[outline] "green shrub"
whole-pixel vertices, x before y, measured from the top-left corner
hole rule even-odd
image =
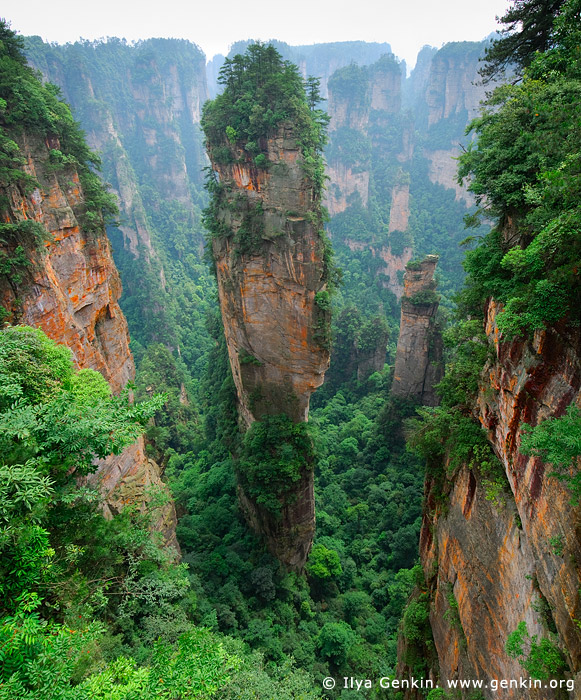
[[[573,497],[572,501],[573,505],[578,505],[581,495],[581,472],[578,467],[578,460],[581,453],[581,409],[572,403],[561,418],[550,418],[541,422],[537,427],[524,426],[522,435],[520,451],[526,455],[538,455],[545,461],[553,466],[555,470],[551,475],[563,481],[571,491]]]
[[[567,668],[562,652],[553,640],[544,638],[539,641],[537,635],[529,636],[525,621],[521,621],[515,630],[508,636],[505,649],[509,657],[516,659],[530,675],[534,679],[545,680],[562,677]]]
[[[293,423],[287,415],[263,416],[262,420],[254,422],[244,436],[242,450],[238,463],[238,470],[249,493],[258,503],[274,514],[280,513],[281,507],[286,501],[286,495],[305,472],[314,468],[315,452],[308,425],[304,423]]]

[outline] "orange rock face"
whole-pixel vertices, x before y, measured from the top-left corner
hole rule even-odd
[[[505,489],[498,503],[486,499],[486,481],[477,468],[463,467],[444,488],[433,477],[426,480],[424,516],[420,544],[421,559],[431,596],[430,619],[442,678],[515,679],[529,674],[504,652],[508,636],[525,620],[529,635],[550,639],[549,628],[556,632],[556,640],[569,666],[566,676],[578,686],[581,678],[580,581],[581,563],[580,508],[571,506],[571,496],[564,484],[551,475],[552,467],[536,457],[525,457],[518,449],[525,424],[536,425],[543,419],[561,416],[572,402],[581,405],[581,332],[564,326],[537,332],[532,340],[503,341],[496,326],[499,306],[491,299],[486,309],[486,332],[496,355],[484,369],[475,412],[486,431],[506,476]],[[543,689],[504,689],[502,697],[512,700],[528,697],[538,700],[564,697],[557,690]],[[500,696],[489,689],[483,690],[486,699]]]
[[[214,166],[228,191],[228,202],[237,201],[239,209],[248,211],[259,207],[256,238],[252,250],[241,251],[235,237],[241,226],[241,219],[225,207],[221,215],[234,235],[214,240],[213,249],[216,263],[219,295],[230,361],[237,390],[240,414],[247,426],[264,414],[286,413],[295,421],[307,420],[310,394],[323,382],[330,356],[318,333],[327,316],[315,302],[315,295],[325,289],[323,253],[323,243],[319,234],[320,221],[315,218],[316,207],[311,188],[301,168],[301,154],[289,126],[283,128],[268,142],[268,156],[273,165],[267,170],[258,169],[250,162]]]
[[[4,213],[6,220],[14,222],[33,220],[42,224],[50,236],[40,252],[30,243],[25,251],[32,264],[27,268],[21,284],[3,282],[0,287],[2,304],[10,314],[9,321],[41,328],[51,339],[70,347],[76,366],[97,370],[108,380],[114,392],[118,393],[134,377],[135,369],[129,346],[127,323],[118,303],[121,292],[121,283],[113,261],[108,240],[104,232],[88,233],[82,230],[78,218],[84,209],[83,193],[75,169],[68,169],[57,174],[46,170],[49,148],[58,148],[58,143],[44,143],[38,139],[24,136],[19,146],[27,160],[25,170],[41,185],[26,196],[16,186],[8,189],[9,207]],[[119,456],[113,456],[102,462],[90,481],[101,484],[110,510],[117,510],[125,501],[143,502],[146,489],[155,484],[163,488],[158,466],[146,458],[142,439]],[[173,506],[161,518],[168,539],[175,543]]]
[[[317,303],[316,294],[325,292],[324,242],[321,236],[322,222],[318,198],[302,167],[302,156],[291,126],[283,124],[267,144],[269,170],[257,168],[246,152],[236,148],[236,163],[225,165],[213,162],[224,192],[218,216],[230,233],[213,240],[220,303],[230,363],[237,392],[239,416],[245,429],[265,415],[285,414],[295,422],[307,421],[310,395],[323,381],[330,360],[325,337],[330,320],[326,305]],[[263,537],[272,553],[290,569],[300,570],[304,567],[314,534],[313,470],[306,470],[297,484],[289,485],[293,497],[284,499],[279,518],[274,517],[239,488],[240,503],[248,524]]]
[[[486,330],[495,347],[496,362],[486,369],[486,379],[478,398],[478,415],[505,469],[523,527],[533,553],[534,573],[541,593],[548,602],[561,641],[569,657],[572,671],[578,673],[581,668],[581,630],[577,622],[581,617],[580,583],[581,579],[581,508],[571,506],[571,497],[564,483],[552,476],[552,468],[537,457],[524,457],[519,450],[524,424],[536,425],[543,419],[561,416],[572,402],[581,406],[581,334],[578,329],[558,328],[536,332],[532,341],[502,342],[495,321],[500,308],[492,301],[488,304]]]

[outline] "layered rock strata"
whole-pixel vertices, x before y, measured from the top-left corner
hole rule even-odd
[[[263,417],[284,414],[296,423],[307,420],[310,395],[322,382],[329,363],[328,340],[329,313],[325,279],[325,245],[321,235],[322,223],[319,199],[302,166],[303,158],[292,124],[285,123],[263,144],[269,167],[259,169],[241,145],[231,145],[234,163],[223,164],[215,160],[211,145],[209,153],[222,190],[217,216],[229,234],[214,237],[212,247],[216,268],[220,303],[230,363],[237,393],[239,415],[244,429]],[[298,484],[288,485],[293,497],[285,499],[280,519],[276,519],[240,490],[240,500],[248,521],[265,539],[272,552],[290,568],[300,569],[305,563],[314,531],[313,473],[307,470]]]
[[[436,324],[436,314],[439,302],[435,290],[436,286],[434,274],[438,259],[437,255],[429,255],[420,263],[408,263],[404,277],[404,294],[402,298],[400,330],[397,347],[392,392],[393,396],[412,399],[429,406],[437,405],[438,401],[434,389],[443,374],[441,335]]]
[[[562,416],[570,404],[581,405],[581,335],[578,328],[560,327],[537,331],[531,340],[502,341],[495,322],[500,306],[491,299],[486,308],[486,331],[494,356],[484,369],[474,413],[488,433],[490,443],[503,468],[504,491],[501,497],[491,498],[488,480],[477,465],[465,466],[442,487],[442,481],[431,475],[426,481],[425,506],[420,545],[421,560],[430,596],[430,623],[438,659],[434,673],[443,681],[471,678],[484,680],[529,678],[529,673],[504,651],[508,637],[524,620],[529,635],[559,648],[567,667],[556,680],[564,689],[551,689],[548,683],[553,674],[538,688],[528,688],[525,695],[536,700],[579,697],[574,691],[567,692],[565,684],[579,686],[581,679],[581,602],[579,584],[581,577],[581,507],[573,505],[570,490],[554,476],[552,466],[520,452],[521,437],[526,425],[537,425],[544,419]],[[522,688],[504,688],[503,697],[509,700],[524,698]],[[482,690],[485,700],[499,696],[488,686]],[[407,673],[402,663],[400,673]]]
[[[40,185],[28,193],[14,185],[4,191],[8,204],[2,213],[4,222],[17,224],[28,220],[40,224],[46,232],[46,241],[37,247],[33,239],[1,244],[0,249],[9,256],[14,255],[17,242],[22,246],[29,263],[23,270],[20,282],[4,276],[0,282],[0,296],[8,321],[41,328],[50,338],[71,348],[76,367],[98,370],[109,382],[116,394],[134,377],[134,363],[130,352],[127,324],[118,303],[121,292],[121,283],[111,255],[109,243],[103,230],[89,233],[79,224],[85,209],[84,195],[76,170],[71,165],[57,172],[47,167],[50,149],[59,149],[58,139],[23,135],[18,137],[21,152],[26,162],[23,168]],[[142,438],[120,455],[101,461],[98,469],[89,479],[100,486],[105,496],[106,513],[117,511],[126,503],[145,503],[148,489],[154,486],[164,489],[158,465],[146,457]],[[175,513],[172,506],[167,506],[159,519],[157,527],[164,532],[167,541],[175,546]]]

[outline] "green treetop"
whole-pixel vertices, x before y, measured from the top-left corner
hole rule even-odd
[[[320,153],[325,141],[325,129],[328,119],[324,112],[314,108],[319,98],[317,80],[312,78],[307,81],[308,96],[305,91],[305,84],[294,64],[283,59],[274,46],[257,43],[249,46],[246,53],[226,60],[219,74],[218,82],[224,87],[224,91],[213,100],[205,103],[201,122],[207,141],[211,146],[239,142],[246,143],[247,150],[256,152],[260,150],[259,140],[271,134],[283,121],[290,121],[294,126],[302,148]]]
[[[581,218],[580,198],[581,184],[581,122],[579,118],[579,104],[581,97],[581,0],[570,0],[563,5],[551,29],[551,49],[536,54],[519,85],[502,85],[493,92],[482,115],[470,125],[479,137],[460,158],[459,176],[470,178],[470,187],[487,215],[497,216],[499,225],[467,257],[465,265],[470,277],[464,299],[472,311],[491,295],[506,306],[499,318],[499,328],[510,335],[519,335],[558,321],[569,313],[572,321],[580,302],[578,262],[581,251],[579,233]]]

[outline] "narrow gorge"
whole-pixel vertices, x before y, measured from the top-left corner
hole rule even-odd
[[[580,416],[581,404],[579,145],[579,1],[561,0],[525,17],[532,0],[512,3],[517,20],[505,35],[422,48],[412,71],[385,43],[354,41],[302,45],[240,41],[210,61],[191,40],[169,38],[86,40],[60,45],[36,36],[22,38],[0,20],[0,680],[0,700],[155,700],[163,698],[218,700],[379,700],[576,700],[581,682]],[[523,19],[535,50],[514,49]]]

